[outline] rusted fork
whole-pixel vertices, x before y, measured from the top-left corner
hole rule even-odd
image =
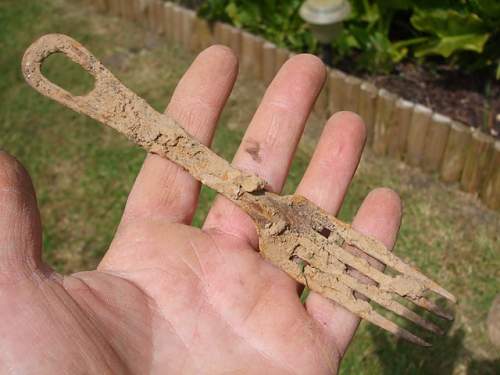
[[[42,37],[29,47],[23,58],[22,69],[27,82],[41,93],[76,111],[87,115],[127,136],[131,140],[148,151],[170,159],[185,169],[195,178],[226,197],[245,211],[255,222],[259,236],[259,244],[261,255],[283,270],[300,283],[343,306],[357,315],[397,336],[420,345],[429,346],[425,341],[376,312],[366,298],[434,333],[443,333],[439,327],[423,318],[397,300],[399,296],[443,318],[452,320],[452,316],[424,296],[424,292],[432,291],[456,303],[455,297],[436,283],[394,255],[378,241],[356,231],[299,195],[280,196],[265,190],[266,182],[258,176],[240,171],[193,138],[178,124],[168,116],[157,112],[122,84],[91,54],[80,44],[68,36],[57,34],[50,34]],[[40,72],[42,61],[53,53],[62,53],[81,66],[95,78],[95,86],[91,92],[83,96],[75,96],[46,79]],[[375,268],[363,257],[357,256],[349,247],[354,247],[396,271],[397,276],[390,276]],[[368,277],[373,283],[362,282],[351,274],[353,269]]]

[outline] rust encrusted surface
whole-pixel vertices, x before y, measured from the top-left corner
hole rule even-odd
[[[245,173],[235,168],[208,148],[191,137],[185,130],[166,115],[158,113],[143,100],[123,85],[96,59],[77,42],[63,35],[53,34],[40,38],[26,53],[23,59],[23,72],[28,82],[41,93],[56,100],[78,112],[85,114],[113,128],[126,136],[133,142],[151,152],[170,159],[180,165],[201,182],[231,199],[239,197],[242,193],[263,190],[266,182],[257,176]],[[75,62],[79,64],[95,78],[95,85],[93,90],[85,96],[73,96],[68,92],[52,83],[40,74],[41,62],[51,53],[62,52]]]
[[[193,177],[231,200],[245,211],[255,222],[259,236],[259,245],[262,256],[296,280],[318,293],[338,303],[359,316],[403,338],[420,345],[428,345],[424,340],[397,325],[373,309],[368,299],[430,331],[440,333],[439,327],[423,318],[399,302],[397,298],[404,298],[444,318],[452,317],[423,294],[427,291],[432,291],[455,302],[453,295],[394,255],[379,242],[356,231],[301,196],[280,196],[265,190],[266,182],[258,176],[240,171],[193,138],[178,124],[166,115],[158,113],[143,100],[123,85],[94,57],[79,43],[64,35],[54,34],[42,37],[28,49],[23,59],[23,72],[29,84],[43,94],[79,112],[87,115],[115,129],[146,150],[171,160],[187,170]],[[95,87],[88,95],[76,97],[48,81],[40,72],[40,66],[47,55],[61,51],[95,77]],[[374,259],[393,269],[397,276],[387,275],[371,264]]]

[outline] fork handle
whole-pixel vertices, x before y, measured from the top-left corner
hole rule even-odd
[[[74,110],[113,128],[148,151],[169,159],[185,169],[196,179],[223,195],[236,202],[242,194],[263,191],[266,181],[255,175],[243,172],[233,167],[225,160],[192,137],[177,123],[169,116],[157,112],[142,99],[126,87],[86,49],[74,39],[62,34],[48,34],[35,41],[25,52],[22,63],[22,71],[27,82],[40,93]],[[79,65],[93,76],[95,80],[94,88],[86,95],[75,96],[47,79],[41,72],[41,65],[46,58],[55,53],[62,53]]]

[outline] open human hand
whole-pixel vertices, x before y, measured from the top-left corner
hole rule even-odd
[[[199,184],[186,172],[171,162],[154,155],[148,155],[127,202],[124,214],[112,244],[96,270],[66,276],[57,274],[41,261],[41,225],[34,192],[28,173],[11,157],[4,153],[0,155],[0,322],[0,373],[52,374],[56,373],[135,374],[156,373],[191,374],[254,373],[278,374],[285,373],[310,374],[335,373],[360,320],[344,309],[312,291],[304,305],[299,301],[300,286],[281,270],[266,262],[258,253],[257,235],[252,221],[238,208],[221,196],[216,200],[201,230],[190,226],[199,194]],[[297,55],[285,64],[269,87],[244,137],[233,163],[237,167],[257,174],[266,180],[273,191],[280,192],[308,115],[325,79],[325,67],[312,55]],[[181,80],[166,111],[192,135],[205,144],[210,143],[218,119],[236,78],[237,60],[227,47],[213,46],[201,53]],[[361,119],[353,113],[341,112],[329,119],[297,192],[329,212],[338,211],[358,163],[365,140],[365,130]],[[393,245],[399,228],[401,212],[399,197],[389,189],[378,189],[367,195],[352,224],[359,231],[379,239],[390,249]]]

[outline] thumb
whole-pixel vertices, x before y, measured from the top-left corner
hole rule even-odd
[[[30,177],[24,168],[16,159],[4,152],[0,151],[0,282],[30,276],[41,264],[41,223],[34,190]]]

